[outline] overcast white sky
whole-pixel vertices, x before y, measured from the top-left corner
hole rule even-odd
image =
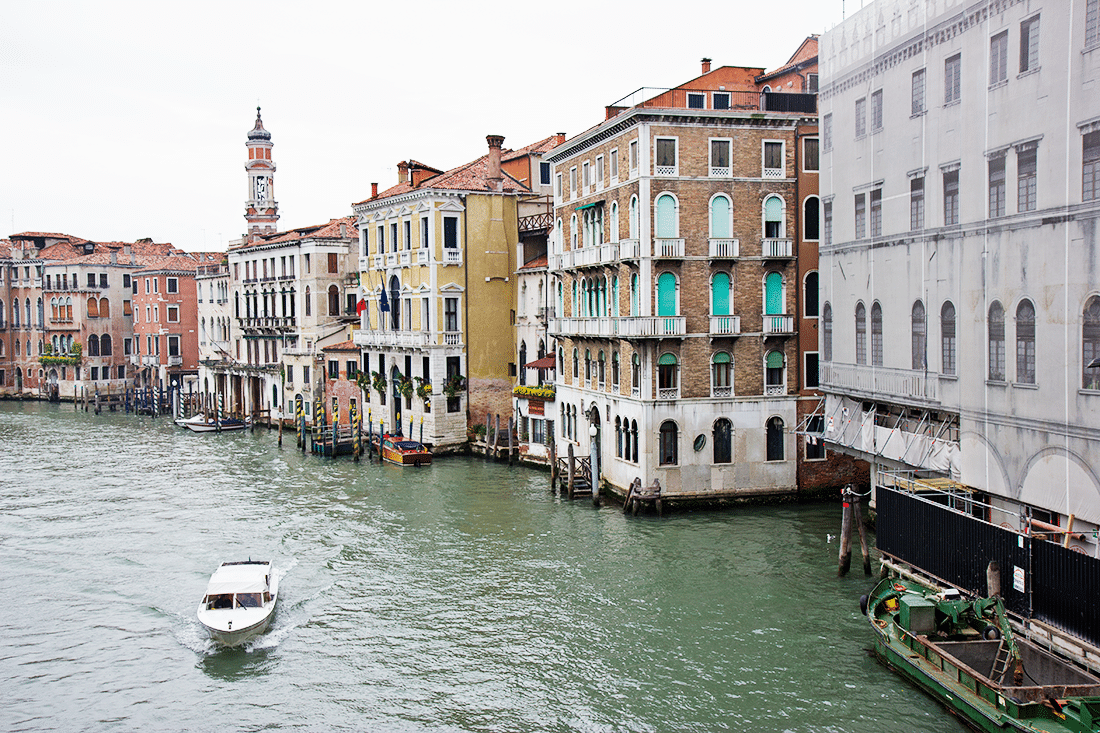
[[[559,131],[571,136],[601,121],[604,106],[640,87],[672,87],[698,75],[704,55],[721,65],[777,67],[785,62],[807,35],[823,31],[841,21],[842,0],[787,0],[680,3],[659,13],[654,2],[297,2],[135,2],[68,0],[52,2],[5,2],[0,17],[0,234],[28,231],[62,232],[101,241],[131,241],[145,236],[189,250],[220,250],[244,232],[246,138],[259,104],[272,139],[280,230],[309,225],[351,214],[351,203],[368,198],[372,180],[385,189],[396,182],[396,161],[412,158],[445,170],[484,154],[486,133],[504,134],[506,147],[517,148]],[[861,0],[847,0],[849,16]]]

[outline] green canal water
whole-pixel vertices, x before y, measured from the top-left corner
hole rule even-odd
[[[964,730],[938,705],[868,656],[871,637],[857,604],[871,582],[858,572],[842,580],[836,577],[838,505],[788,505],[678,514],[664,519],[624,516],[618,508],[564,500],[550,490],[548,473],[465,458],[441,460],[428,469],[405,469],[302,455],[288,432],[280,449],[276,432],[195,435],[163,419],[77,412],[72,405],[0,403],[0,649],[0,731],[119,730],[638,731],[952,731]],[[239,650],[215,649],[194,617],[208,577],[221,560],[271,558],[281,578],[279,608],[271,631]]]

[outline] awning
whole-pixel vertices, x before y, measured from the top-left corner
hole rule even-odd
[[[555,368],[555,358],[553,354],[547,355],[524,365],[524,368],[537,369],[551,369]]]
[[[579,211],[604,205],[604,201],[600,200],[587,204],[582,205],[575,208],[575,211]]]

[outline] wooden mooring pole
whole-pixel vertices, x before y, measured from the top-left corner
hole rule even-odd
[[[840,548],[839,553],[838,576],[844,576],[849,572],[851,561],[851,550],[850,546],[852,515],[850,486],[846,486],[842,491],[842,524],[840,536]]]
[[[863,568],[865,576],[871,576],[871,560],[867,542],[865,527],[862,518],[861,502],[860,497],[851,491],[851,498],[853,514],[852,519],[858,530],[859,537],[863,562]]]

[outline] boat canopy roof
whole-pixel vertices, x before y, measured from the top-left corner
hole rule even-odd
[[[219,567],[211,577],[206,593],[210,595],[240,593],[258,593],[267,590],[267,575],[270,569],[270,564],[250,563],[246,564],[226,564]]]

